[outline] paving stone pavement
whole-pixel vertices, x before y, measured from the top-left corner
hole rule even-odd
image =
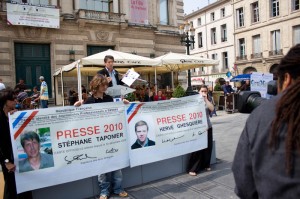
[[[199,173],[197,176],[190,176],[187,174],[181,174],[149,183],[140,186],[132,187],[125,190],[130,194],[128,198],[137,199],[238,199],[234,192],[235,183],[232,175],[231,167],[238,140],[248,116],[247,114],[233,113],[235,114],[228,114],[224,111],[218,111],[216,116],[211,119],[213,126],[213,135],[216,142],[216,151],[217,163],[211,166],[212,170]],[[113,196],[109,199],[117,199],[121,197]]]

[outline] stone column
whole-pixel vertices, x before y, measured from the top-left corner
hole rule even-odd
[[[61,13],[64,14],[73,14],[73,0],[62,0],[60,1],[61,5]]]

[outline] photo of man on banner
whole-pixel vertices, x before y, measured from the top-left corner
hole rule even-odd
[[[145,121],[141,120],[135,124],[135,131],[137,138],[135,142],[131,147],[132,150],[135,149],[151,146],[153,146],[155,145],[155,141],[150,140],[148,137],[149,127],[147,123]]]
[[[19,160],[19,171],[20,173],[25,172],[37,170],[52,167],[54,167],[53,155],[51,154],[45,153],[41,153],[41,141],[39,136],[36,132],[32,131],[30,131],[22,134],[20,138],[20,142],[22,146],[25,153],[26,153],[27,157]]]

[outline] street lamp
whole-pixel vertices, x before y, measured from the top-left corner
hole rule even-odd
[[[181,44],[185,45],[187,50],[187,55],[190,55],[190,46],[194,46],[195,40],[194,41],[195,34],[195,30],[192,24],[187,22],[183,25],[185,26],[181,25],[179,28],[179,32],[181,36]],[[195,93],[192,88],[191,83],[191,72],[189,68],[188,71],[188,87],[186,91],[186,95],[191,95],[195,94]]]

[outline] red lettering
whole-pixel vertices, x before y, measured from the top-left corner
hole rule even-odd
[[[94,134],[100,134],[100,126],[90,126],[85,128],[85,127],[78,129],[79,128],[69,130],[69,129],[61,131],[57,131],[56,134],[57,139],[65,138],[65,139],[69,138],[73,138],[83,136],[92,136]]]

